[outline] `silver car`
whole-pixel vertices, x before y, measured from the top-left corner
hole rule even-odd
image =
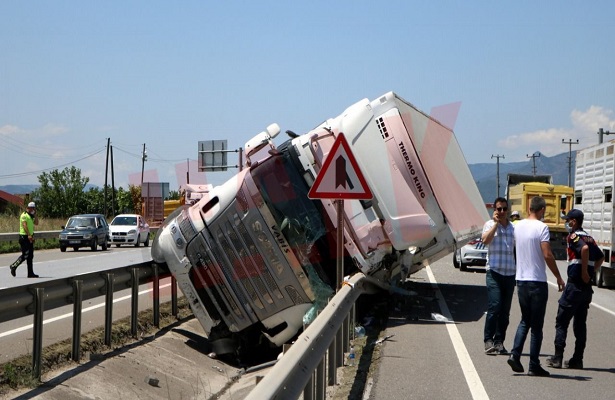
[[[472,240],[462,247],[454,252],[453,263],[454,267],[458,268],[462,271],[466,271],[468,266],[485,266],[487,261],[488,246],[484,244],[480,237]]]

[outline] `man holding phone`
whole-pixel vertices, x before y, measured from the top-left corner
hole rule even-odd
[[[10,267],[11,276],[16,277],[16,270],[23,261],[27,261],[28,278],[36,278],[40,277],[33,272],[34,233],[34,225],[38,225],[38,218],[36,215],[36,206],[34,202],[30,202],[27,207],[27,210],[22,213],[20,217],[20,228],[19,235],[20,233],[19,241],[22,253]]]
[[[505,198],[499,197],[494,200],[493,218],[484,224],[481,238],[483,243],[488,246],[486,273],[487,300],[488,306],[485,320],[484,333],[485,354],[492,355],[502,354],[507,356],[508,352],[504,346],[515,284],[516,264],[514,256],[514,229],[508,218],[508,204]]]

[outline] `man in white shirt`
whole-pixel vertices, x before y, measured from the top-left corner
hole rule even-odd
[[[543,369],[540,364],[539,357],[543,336],[544,319],[548,297],[548,290],[546,269],[547,265],[556,278],[559,291],[563,290],[565,284],[557,268],[550,244],[550,235],[547,225],[542,222],[546,208],[546,201],[541,197],[537,196],[531,199],[529,217],[515,224],[514,234],[516,245],[516,255],[517,261],[516,278],[519,302],[522,316],[517,329],[512,350],[508,362],[514,372],[524,372],[520,359],[527,333],[531,330],[530,357],[528,376],[550,376],[549,372]]]

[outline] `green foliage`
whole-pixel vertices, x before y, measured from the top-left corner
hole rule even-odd
[[[38,178],[41,186],[33,191],[31,197],[37,204],[37,212],[39,217],[56,218],[64,219],[76,214],[91,213],[99,213],[111,218],[120,213],[141,213],[141,190],[140,186],[129,185],[128,191],[121,187],[114,190],[108,186],[106,191],[102,188],[92,187],[85,191],[89,178],[81,176],[81,170],[73,166],[62,171],[54,170],[48,173],[44,171]],[[107,210],[105,214],[105,205]]]
[[[167,198],[163,199],[166,200],[179,200],[180,198],[180,194],[178,191],[170,190]]]
[[[41,216],[53,218],[62,218],[82,212],[82,208],[86,204],[84,189],[90,178],[81,176],[81,170],[73,166],[65,168],[63,171],[53,170],[50,173],[44,172],[38,177],[39,182],[41,186],[34,190],[31,197],[37,204],[37,213]]]

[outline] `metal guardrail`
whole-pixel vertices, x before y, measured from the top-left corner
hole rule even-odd
[[[276,399],[297,399],[303,392],[303,398],[307,400],[326,398],[325,373],[325,359],[328,359],[329,383],[334,385],[337,367],[343,365],[343,352],[348,349],[350,328],[348,329],[349,316],[354,313],[354,304],[361,294],[367,293],[369,283],[364,274],[359,273],[350,278],[337,293],[314,321],[303,332],[296,341],[277,363],[248,395],[245,400]]]
[[[62,230],[56,230],[54,231],[35,231],[35,239],[57,239],[61,231]],[[0,242],[11,242],[15,241],[15,242],[19,241],[19,233],[0,233]],[[159,227],[150,227],[150,233],[155,234]]]
[[[56,231],[35,231],[35,239],[57,239],[61,231],[60,229]],[[0,233],[0,242],[6,242],[19,241],[19,233]]]
[[[79,275],[72,277],[53,280],[0,290],[0,323],[23,317],[33,315],[33,343],[32,358],[33,376],[40,380],[43,331],[43,315],[45,311],[68,305],[73,304],[73,313],[72,358],[77,362],[80,358],[81,310],[83,301],[98,297],[105,296],[105,343],[108,347],[111,343],[111,336],[113,305],[113,293],[130,288],[131,292],[131,335],[137,336],[138,299],[139,285],[152,282],[153,291],[153,324],[159,327],[159,280],[170,275],[166,270],[161,272],[158,265],[150,261],[125,267]],[[177,282],[172,276],[172,314],[177,317]]]

